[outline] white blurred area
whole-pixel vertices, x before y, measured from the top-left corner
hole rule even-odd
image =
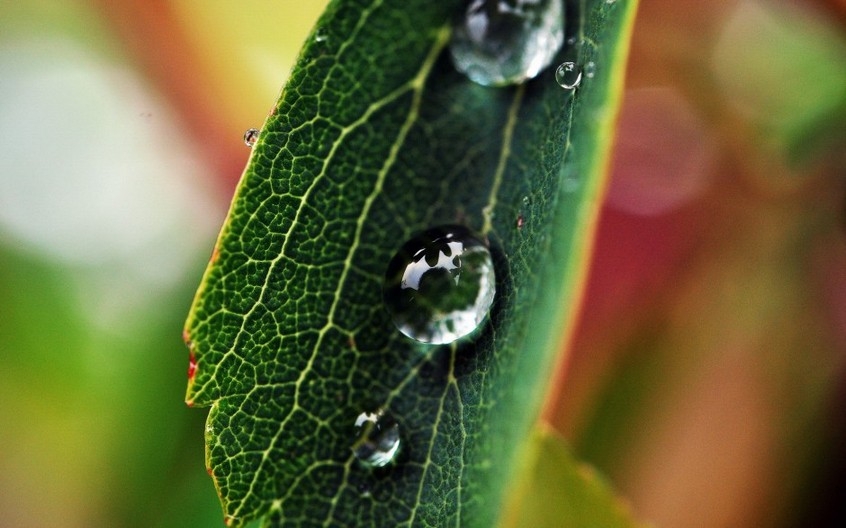
[[[187,272],[196,270],[199,253],[210,251],[210,243],[225,213],[222,203],[212,200],[211,172],[181,134],[172,114],[131,69],[58,34],[0,40],[0,187],[0,243],[43,254],[47,259],[66,265],[76,279],[83,310],[96,324],[112,328],[136,309],[146,306],[164,291],[184,281]]]

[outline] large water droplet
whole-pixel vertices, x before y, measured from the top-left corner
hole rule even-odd
[[[555,74],[556,82],[563,88],[569,90],[573,90],[580,85],[582,77],[582,73],[573,62],[564,62],[557,67]]]
[[[254,128],[250,128],[245,132],[243,137],[245,145],[249,147],[253,147],[259,136],[259,130]]]
[[[388,265],[383,293],[384,300],[395,325],[404,335],[421,342],[431,344],[444,344],[453,342],[472,333],[483,321],[491,306],[495,292],[495,278],[491,255],[486,245],[467,228],[455,225],[447,225],[428,230],[405,243]]]
[[[363,412],[356,418],[355,425],[357,438],[352,447],[354,455],[365,465],[369,467],[383,467],[395,459],[400,447],[400,437],[399,426],[392,416],[380,408],[373,412]]]
[[[450,50],[456,68],[477,83],[489,86],[515,84],[535,77],[551,63],[564,41],[564,18],[562,0],[472,0],[463,17],[456,23]]]

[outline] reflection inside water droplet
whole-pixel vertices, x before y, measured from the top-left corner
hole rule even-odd
[[[253,147],[258,138],[259,134],[259,130],[254,128],[249,128],[244,134],[243,138],[244,142],[248,147]]]
[[[456,68],[474,81],[482,85],[493,86],[519,83],[536,76],[551,63],[564,41],[564,18],[562,0],[471,0],[463,16],[455,25],[450,50]]]
[[[495,280],[492,259],[486,244],[463,226],[449,225],[428,230],[405,243],[388,265],[383,292],[383,299],[396,327],[405,335],[420,342],[431,344],[444,344],[453,342],[472,333],[486,317],[495,295]]]
[[[563,88],[569,90],[573,90],[578,87],[581,81],[582,75],[581,71],[576,66],[574,62],[564,62],[558,66],[555,72],[555,78],[557,83]]]
[[[363,464],[369,467],[383,467],[395,459],[400,447],[400,437],[399,426],[392,416],[380,408],[373,412],[363,412],[359,414],[354,423],[357,438],[352,446],[353,453]]]

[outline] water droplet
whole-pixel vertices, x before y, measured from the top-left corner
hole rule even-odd
[[[357,438],[352,447],[354,455],[365,465],[369,467],[383,467],[395,459],[400,447],[400,435],[398,423],[385,410],[379,409],[373,412],[362,412],[356,419],[354,424],[357,434]]]
[[[581,71],[576,66],[574,62],[564,62],[558,66],[555,72],[555,78],[557,83],[563,88],[569,90],[573,90],[578,87],[581,81],[582,75]]]
[[[372,489],[370,485],[365,483],[363,483],[358,486],[358,490],[362,498],[368,498],[372,497]]]
[[[593,78],[595,74],[596,65],[592,60],[585,65],[584,72],[586,77],[589,78]]]
[[[254,128],[250,128],[245,132],[243,137],[245,145],[249,147],[253,146],[257,140],[259,135],[259,130]]]
[[[383,294],[386,307],[398,329],[405,335],[420,342],[431,344],[451,343],[472,333],[482,322],[490,309],[495,293],[495,278],[491,255],[486,245],[467,228],[455,225],[447,225],[428,230],[406,242],[390,262],[387,268]]]
[[[495,86],[519,83],[536,76],[551,63],[564,41],[564,17],[562,0],[471,0],[463,17],[455,26],[450,51],[456,68],[477,83],[488,86]]]
[[[516,225],[517,229],[522,229],[525,223],[525,220],[523,215],[518,215],[516,222]]]
[[[580,183],[578,177],[574,174],[563,177],[562,186],[563,191],[568,193],[576,191],[579,187]]]
[[[316,32],[314,38],[315,42],[320,43],[324,42],[327,40],[328,36],[324,28],[319,28]]]
[[[530,205],[531,201],[530,197],[528,196],[524,196],[522,200],[523,204],[527,206]]]

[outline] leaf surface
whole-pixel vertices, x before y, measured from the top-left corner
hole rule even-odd
[[[519,467],[553,367],[573,315],[597,209],[622,79],[634,2],[585,1],[567,7],[566,34],[579,44],[565,46],[558,58],[589,67],[577,91],[565,91],[554,82],[552,67],[530,82],[514,87],[492,88],[476,85],[454,70],[447,52],[451,23],[464,2],[411,0],[341,1],[331,3],[305,47],[279,102],[262,129],[186,324],[186,336],[194,363],[187,396],[189,404],[211,407],[206,428],[207,464],[220,494],[227,523],[238,526],[260,517],[270,526],[493,526],[500,518],[502,500]],[[457,223],[466,225],[489,239],[497,276],[497,295],[491,312],[475,341],[431,348],[411,341],[395,329],[381,302],[382,279],[389,260],[406,240],[428,227]],[[363,467],[352,454],[355,417],[376,406],[387,409],[399,423],[402,446],[395,464],[374,470]]]

